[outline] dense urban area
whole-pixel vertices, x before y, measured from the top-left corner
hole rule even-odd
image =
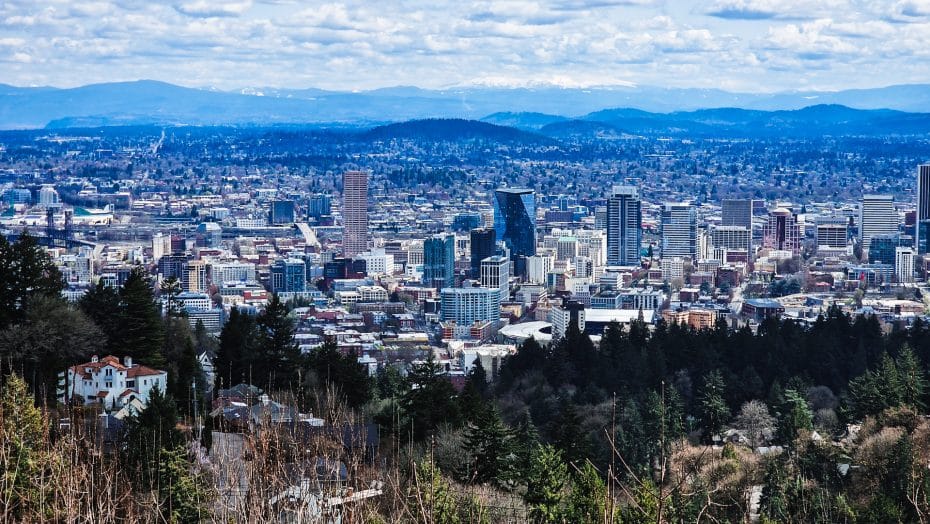
[[[706,127],[693,132],[628,132],[586,120],[514,126],[462,120],[422,120],[370,128],[140,126],[0,131],[0,485],[0,520],[30,522],[570,522],[763,522],[873,523],[930,521],[930,170],[927,134],[747,132]],[[532,115],[497,115],[496,122],[527,121]]]

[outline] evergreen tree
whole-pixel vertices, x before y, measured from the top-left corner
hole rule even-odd
[[[800,430],[812,430],[813,415],[805,398],[795,390],[789,389],[784,391],[785,400],[781,407],[781,415],[779,425],[779,433],[782,440],[785,444],[791,444],[797,438]]]
[[[532,462],[533,456],[540,443],[540,437],[537,429],[528,410],[525,410],[517,422],[512,432],[513,436],[512,441],[514,460],[512,467],[510,483],[513,484],[524,481],[527,477],[529,473],[529,467]]]
[[[478,484],[491,483],[499,485],[503,484],[509,471],[511,463],[514,459],[511,433],[501,419],[499,413],[495,407],[491,406],[483,411],[478,419],[470,423],[466,431],[464,449],[470,458],[470,463],[466,473],[463,477],[467,481]]]
[[[711,442],[714,436],[719,434],[730,415],[730,411],[724,399],[725,385],[721,373],[715,369],[704,376],[703,385],[699,399],[702,429],[704,430],[703,437],[706,442]]]
[[[286,389],[299,386],[299,374],[301,367],[301,352],[294,338],[295,332],[294,321],[289,317],[286,306],[276,293],[257,317],[258,339],[258,356],[253,363],[254,384],[266,390],[271,388]]]
[[[163,365],[165,361],[162,352],[164,329],[159,305],[155,299],[151,279],[142,267],[137,266],[132,269],[123,286],[119,290],[121,309],[119,317],[121,329],[116,333],[117,339],[114,344],[117,352],[131,356],[139,363],[157,367]]]
[[[575,404],[568,398],[563,396],[559,401],[559,411],[557,417],[553,419],[550,433],[552,437],[552,443],[561,453],[565,461],[570,464],[579,464],[590,455],[590,445],[588,436],[582,429],[582,419]]]
[[[568,477],[568,469],[562,459],[561,453],[554,447],[547,445],[541,445],[537,449],[530,468],[530,472],[527,478],[527,488],[523,498],[528,507],[531,521],[538,523],[555,523],[561,521],[564,513],[565,484]]]
[[[567,503],[566,519],[568,522],[597,524],[610,520],[607,510],[608,495],[606,485],[597,470],[590,461],[586,461],[580,469],[572,475],[571,490]]]
[[[215,362],[216,386],[228,388],[241,383],[250,383],[252,379],[252,369],[257,350],[258,327],[253,316],[240,312],[239,308],[233,307],[220,335],[219,345]]]
[[[3,377],[3,383],[0,389],[0,458],[0,501],[5,505],[10,516],[18,520],[32,510],[39,509],[43,499],[41,489],[42,472],[45,465],[41,448],[45,444],[47,433],[41,411],[36,406],[24,380],[14,373]]]
[[[118,347],[121,338],[122,324],[121,326],[122,310],[119,292],[116,288],[105,285],[101,279],[96,286],[88,290],[81,298],[78,303],[79,307],[94,323],[103,333],[106,353],[118,355],[124,351],[123,347]]]
[[[926,374],[915,354],[913,350],[909,345],[905,345],[901,350],[895,360],[897,372],[901,389],[901,403],[921,411],[926,409],[926,401],[927,383]]]
[[[415,508],[414,520],[418,522],[428,522],[438,524],[465,524],[460,517],[458,503],[449,483],[434,464],[427,461],[422,461],[416,465],[413,487],[409,495],[410,506]]]
[[[0,237],[0,328],[4,328],[15,322],[19,322],[24,317],[24,306],[28,300],[40,297],[59,297],[64,286],[61,274],[47,252],[38,245],[37,239],[25,232],[11,245],[5,237]]]
[[[334,343],[327,342],[312,352],[308,359],[308,366],[320,379],[333,386],[352,408],[357,409],[361,407],[371,399],[371,381],[366,367],[358,362],[357,356],[353,353],[348,355],[342,355]]]
[[[469,373],[464,387],[459,396],[462,414],[465,421],[471,423],[476,423],[477,420],[486,415],[488,387],[486,374],[479,357],[475,362],[475,365]]]
[[[193,472],[191,461],[183,447],[177,447],[170,449],[162,449],[159,454],[158,475],[158,493],[159,503],[163,518],[169,523],[195,523],[207,520],[209,516],[207,484],[202,474]]]
[[[129,417],[126,421],[121,442],[120,458],[124,460],[127,471],[141,489],[152,489],[157,481],[158,469],[163,450],[170,450],[183,445],[184,439],[177,427],[178,420],[175,400],[163,394],[157,387],[151,391],[145,408]]]
[[[461,425],[461,416],[454,388],[447,378],[440,364],[436,363],[430,350],[425,363],[414,366],[407,377],[405,394],[399,400],[405,419],[405,428],[411,429],[414,440],[421,440],[432,433],[443,423],[455,428]]]

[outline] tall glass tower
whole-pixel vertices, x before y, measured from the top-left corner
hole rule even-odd
[[[423,284],[438,290],[454,286],[455,251],[453,235],[436,235],[425,239],[424,246]]]
[[[614,186],[607,205],[607,265],[636,266],[640,265],[640,253],[642,237],[641,223],[642,219],[641,201],[638,188],[634,186]]]
[[[505,246],[509,249],[515,275],[524,276],[526,272],[526,257],[536,255],[536,242],[537,238],[536,223],[535,193],[532,189],[502,188],[495,191],[494,208],[494,227],[498,241],[503,241]]]

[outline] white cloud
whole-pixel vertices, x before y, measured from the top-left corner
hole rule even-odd
[[[186,15],[194,17],[222,17],[237,16],[241,15],[251,8],[252,4],[251,0],[234,1],[214,0],[194,0],[196,1],[182,3],[175,5],[175,9]]]

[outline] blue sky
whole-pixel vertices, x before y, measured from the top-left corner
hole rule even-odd
[[[629,84],[680,87],[716,87],[735,91],[766,92],[805,89],[833,90],[930,81],[930,0],[710,0],[703,2],[660,0],[445,1],[403,0],[316,2],[293,0],[0,0],[0,84],[69,86],[108,81],[155,79],[190,86],[236,89],[247,87],[321,88],[347,90],[406,85],[434,88],[468,85],[516,86],[553,84],[576,87]]]

